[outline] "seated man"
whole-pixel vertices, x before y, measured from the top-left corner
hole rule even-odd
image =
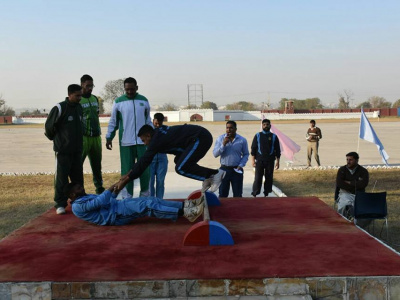
[[[175,155],[175,171],[179,174],[196,180],[203,181],[202,192],[209,190],[214,193],[219,187],[225,175],[225,171],[218,169],[211,169],[198,165],[198,161],[203,158],[211,146],[213,141],[211,133],[206,129],[200,126],[184,124],[186,125],[166,126],[154,129],[152,126],[146,125],[142,126],[138,133],[139,137],[147,147],[147,149],[142,157],[133,166],[130,172],[121,178],[116,189],[119,191],[124,188],[127,183],[139,177],[150,164],[157,153],[166,153]]]
[[[190,222],[194,222],[203,212],[204,206],[204,197],[193,200],[186,200],[183,202],[162,200],[154,197],[127,198],[122,200],[116,200],[117,195],[113,193],[116,189],[116,183],[99,195],[91,194],[86,194],[83,186],[78,183],[68,183],[64,189],[65,195],[71,200],[72,210],[73,214],[79,218],[98,225],[125,225],[138,218],[145,217],[153,217],[166,219],[170,219],[176,221],[179,216],[187,218]]]
[[[347,164],[339,168],[337,173],[336,184],[339,189],[338,201],[338,205],[337,212],[349,219],[354,216],[354,207],[355,195],[356,191],[365,192],[365,188],[367,187],[369,180],[369,174],[367,170],[363,167],[358,164],[359,156],[356,152],[351,152],[346,155]]]

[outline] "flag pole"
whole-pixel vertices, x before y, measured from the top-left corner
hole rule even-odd
[[[361,121],[362,113],[363,109],[361,106],[360,118],[359,131],[358,138],[357,153],[360,154],[359,151],[360,137]]]

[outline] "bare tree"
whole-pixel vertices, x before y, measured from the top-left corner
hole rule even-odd
[[[174,111],[178,110],[178,108],[174,103],[170,102],[168,103],[166,103],[162,105],[159,109],[161,111]]]
[[[14,116],[15,114],[15,112],[13,108],[7,106],[6,103],[5,99],[4,99],[2,94],[0,94],[0,116]]]
[[[104,100],[103,98],[99,96],[100,97],[97,97],[99,101],[99,114],[104,114],[105,111],[104,106]]]
[[[210,101],[206,101],[199,107],[205,109],[209,109],[218,110],[218,108],[216,104],[216,103]]]
[[[0,110],[2,110],[2,107],[5,106],[5,101],[2,94],[0,94]]]
[[[395,101],[392,106],[394,108],[396,108],[400,107],[400,99],[399,99]]]
[[[191,104],[189,105],[184,107],[184,109],[197,109],[198,108],[196,104]]]
[[[369,98],[368,101],[371,105],[372,108],[389,108],[392,106],[391,102],[385,101],[387,100],[383,97],[377,96],[373,96]]]
[[[343,92],[344,93],[338,93],[339,97],[339,103],[338,107],[339,109],[343,109],[350,108],[350,102],[352,102],[354,100],[353,95],[354,97],[354,93],[350,90],[348,89],[344,89]]]
[[[124,83],[123,83],[125,79],[118,79],[116,80],[111,80],[106,83],[103,89],[103,92],[99,93],[101,94],[101,98],[106,102],[112,104],[115,99],[119,97],[125,93],[124,87]]]
[[[251,102],[245,101],[241,101],[237,102],[229,104],[226,105],[226,109],[229,110],[238,110],[249,111],[253,111],[258,110],[258,109],[257,105]]]
[[[366,101],[364,102],[363,102],[356,106],[358,107],[355,108],[371,108],[371,106],[370,102]]]

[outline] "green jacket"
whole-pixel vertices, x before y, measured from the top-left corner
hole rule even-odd
[[[58,153],[70,154],[78,152],[82,152],[83,146],[82,106],[78,103],[73,103],[69,101],[68,96],[64,101],[59,103],[54,107],[53,107],[48,116],[45,125],[45,134],[49,140],[53,140],[53,150]]]
[[[83,133],[85,136],[96,137],[101,135],[101,131],[99,119],[99,102],[97,96],[92,95],[88,98],[82,97],[80,103],[82,107],[83,111]]]

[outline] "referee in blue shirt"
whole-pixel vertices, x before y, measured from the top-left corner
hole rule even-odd
[[[229,193],[230,185],[232,185],[233,197],[242,197],[243,189],[243,168],[247,163],[249,155],[247,140],[236,133],[237,129],[237,125],[235,121],[228,121],[226,124],[226,133],[218,137],[212,154],[216,157],[220,156],[221,168],[219,168],[227,172],[226,173],[219,188],[219,197],[228,197]]]

